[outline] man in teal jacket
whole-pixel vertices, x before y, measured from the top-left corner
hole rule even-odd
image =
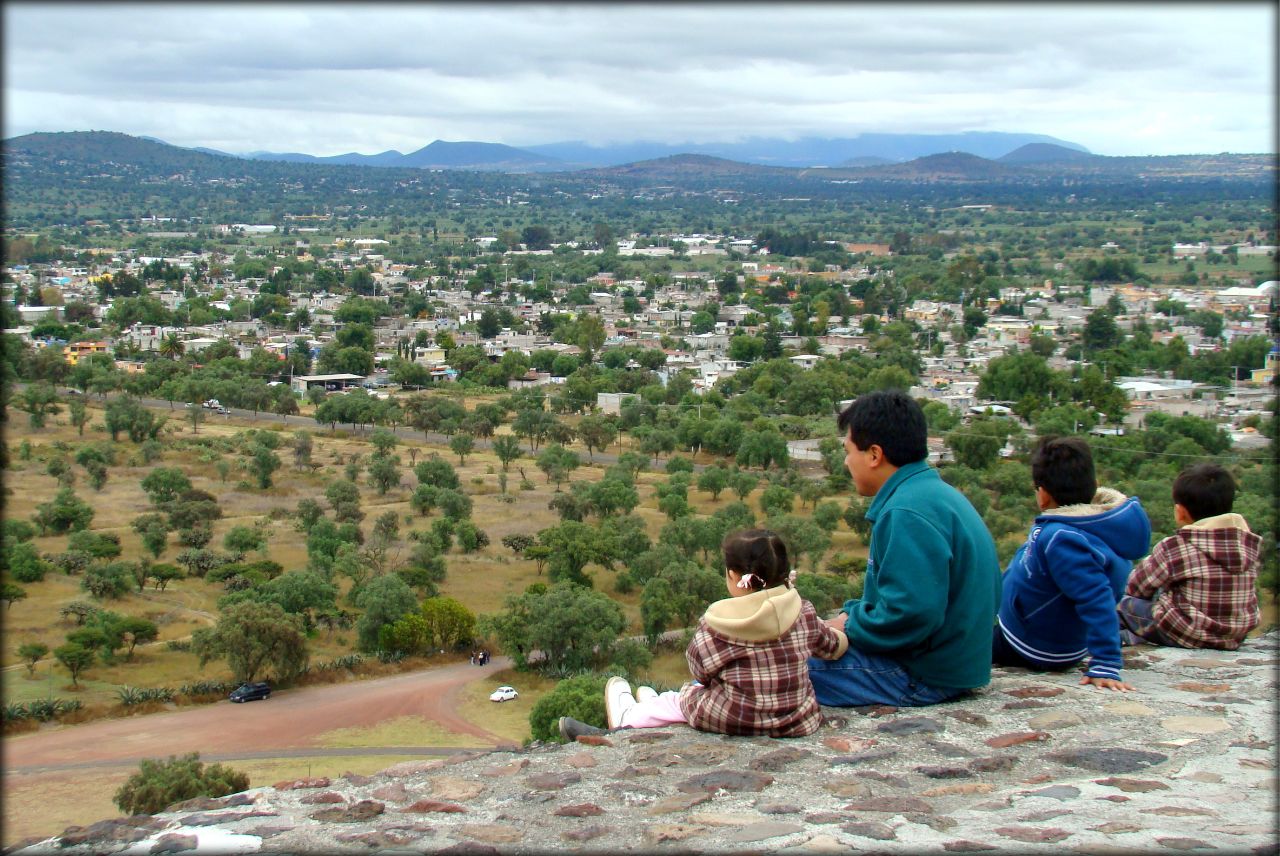
[[[992,536],[968,500],[927,464],[927,424],[920,406],[902,391],[886,391],[862,395],[841,413],[837,423],[844,437],[847,466],[859,495],[875,498],[865,516],[872,525],[870,549],[862,597],[848,601],[830,624],[848,635],[849,650],[835,661],[808,660],[810,676],[821,704],[839,706],[878,704],[917,706],[941,702],[989,682],[993,624],[1000,602],[1001,573]]]

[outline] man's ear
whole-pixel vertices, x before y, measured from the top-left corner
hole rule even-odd
[[[868,457],[867,462],[869,466],[874,467],[878,466],[886,460],[882,447],[877,444],[871,444],[865,452]]]

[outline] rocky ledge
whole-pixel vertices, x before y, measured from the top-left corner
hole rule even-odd
[[[18,849],[17,853],[151,854],[273,852],[535,853],[544,852],[752,852],[763,853],[1057,851],[1092,853],[1195,851],[1277,853],[1276,710],[1278,635],[1272,631],[1234,653],[1143,647],[1126,650],[1126,677],[1140,692],[1124,695],[1077,685],[1075,674],[1044,675],[997,667],[990,685],[970,699],[926,709],[825,709],[825,727],[811,738],[785,740],[722,737],[681,727],[616,732],[566,745],[546,745],[401,763],[374,775],[284,782],[224,798],[195,800],[158,815],[109,820]]]

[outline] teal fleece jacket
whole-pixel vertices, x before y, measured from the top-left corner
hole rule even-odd
[[[982,520],[963,494],[941,480],[936,470],[922,461],[901,466],[881,487],[865,517],[873,524],[863,596],[845,603],[846,629],[850,647],[894,659],[914,678],[937,689],[971,689],[989,683],[993,627],[1000,600],[1001,573],[993,539]]]

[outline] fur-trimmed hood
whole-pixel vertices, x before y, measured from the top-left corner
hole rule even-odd
[[[1145,556],[1149,552],[1151,532],[1149,520],[1137,497],[1127,497],[1119,491],[1106,487],[1099,487],[1091,502],[1057,507],[1044,512],[1036,518],[1036,525],[1063,523],[1087,533],[1099,539],[1121,558],[1132,560]]]
[[[709,628],[730,639],[748,642],[759,642],[775,640],[784,635],[795,623],[801,612],[803,601],[794,588],[778,586],[738,597],[731,597],[712,603],[704,616]]]

